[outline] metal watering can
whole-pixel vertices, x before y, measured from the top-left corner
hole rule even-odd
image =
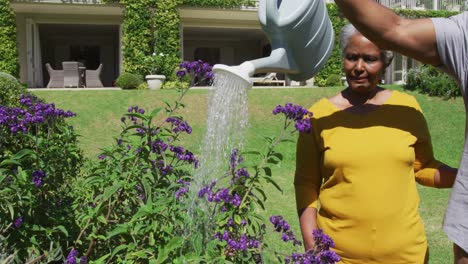
[[[251,87],[250,77],[255,73],[274,72],[286,73],[290,79],[297,81],[303,81],[309,79],[322,69],[324,65],[332,53],[334,41],[334,34],[331,22],[328,16],[325,1],[321,0],[260,0],[258,12],[259,18],[262,28],[267,35],[270,41],[272,49],[270,56],[250,61],[245,62],[240,65],[231,67],[226,65],[218,64],[213,67],[213,71],[226,71],[236,75],[249,83],[249,87]]]

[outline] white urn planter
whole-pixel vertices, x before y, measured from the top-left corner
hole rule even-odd
[[[164,75],[146,75],[145,78],[147,82],[149,89],[154,89],[152,90],[159,89],[160,89],[166,78]]]

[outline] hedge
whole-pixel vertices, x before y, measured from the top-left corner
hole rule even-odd
[[[19,71],[18,52],[16,40],[16,20],[15,15],[10,5],[10,0],[0,0],[0,63],[0,71],[8,73],[16,77],[19,77]]]

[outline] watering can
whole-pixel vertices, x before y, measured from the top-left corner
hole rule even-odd
[[[325,1],[321,0],[260,0],[258,12],[260,24],[270,41],[272,49],[270,56],[245,62],[240,65],[231,67],[226,65],[218,64],[213,67],[213,71],[227,71],[236,75],[251,84],[250,78],[254,73],[276,72],[286,73],[290,79],[297,81],[303,81],[309,79],[322,69],[324,65],[332,53],[334,41],[334,34],[331,22],[328,16]]]

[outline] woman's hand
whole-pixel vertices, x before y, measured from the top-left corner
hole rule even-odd
[[[439,167],[435,173],[434,178],[434,186],[438,188],[450,188],[453,186],[458,170],[458,169],[450,167],[447,165],[443,165]]]

